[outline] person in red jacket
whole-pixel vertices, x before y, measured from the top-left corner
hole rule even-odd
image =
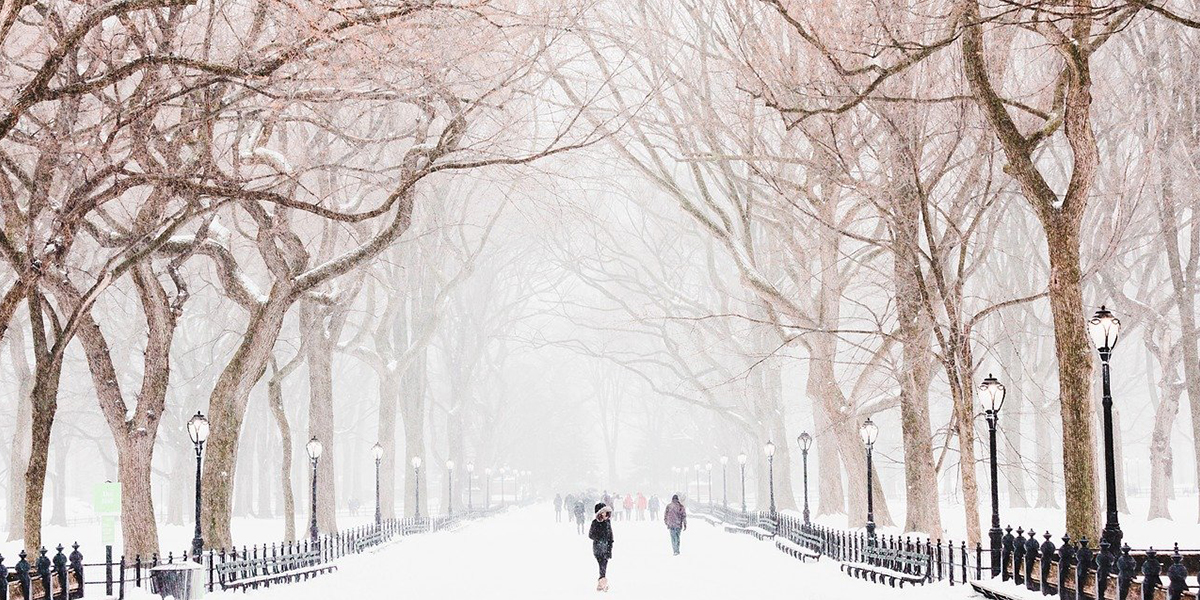
[[[634,500],[632,494],[627,493],[623,501],[624,517],[626,521],[630,520],[632,516],[632,512],[634,505]]]
[[[636,499],[637,519],[640,521],[645,519],[648,500],[640,491]]]
[[[679,556],[680,539],[681,531],[686,529],[687,525],[686,520],[686,510],[680,501],[678,495],[673,495],[672,500],[664,512],[664,521],[669,531],[674,555]]]

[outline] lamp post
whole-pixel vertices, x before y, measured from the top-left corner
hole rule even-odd
[[[991,488],[991,505],[992,511],[989,535],[991,565],[992,577],[1000,575],[1001,563],[1001,549],[1003,542],[1003,534],[1001,529],[998,508],[997,430],[998,414],[1005,398],[1006,391],[1004,386],[990,374],[980,386],[982,400],[989,429],[989,445]]]
[[[1118,340],[1120,321],[1102,305],[1088,324],[1090,335],[1100,354],[1102,373],[1102,395],[1105,463],[1106,471],[1105,475],[1107,516],[1102,538],[1109,542],[1109,548],[1117,553],[1121,547],[1123,533],[1119,524],[1117,504],[1112,399],[1110,385],[1110,359],[1112,351]]]
[[[492,469],[489,467],[485,469],[485,510],[490,509],[490,482],[492,474]]]
[[[701,497],[700,493],[701,489],[700,476],[701,465],[697,462],[694,467],[697,490],[696,502],[698,503],[701,501]]]
[[[384,452],[383,448],[378,442],[372,447],[372,452],[375,462],[375,498],[376,502],[375,515],[375,523],[377,527],[381,525],[382,520],[381,515],[380,475],[380,468],[381,462]]]
[[[504,489],[505,477],[507,471],[507,467],[502,467],[500,470],[500,491],[501,493],[500,504],[502,508],[505,504],[505,493]]]
[[[722,468],[722,477],[723,499],[723,507],[727,509],[727,485],[726,468],[728,461],[728,456],[723,455],[720,457],[720,461]]]
[[[810,516],[808,496],[808,473],[807,462],[809,449],[811,448],[812,438],[807,432],[802,432],[797,438],[798,444],[802,452],[804,500],[803,517],[805,525],[810,523]]]
[[[768,459],[769,467],[769,488],[770,510],[771,514],[774,515],[776,511],[775,499],[773,481],[773,458],[776,447],[770,439],[764,447],[764,451]]]
[[[473,512],[472,491],[473,493],[473,475],[474,465],[471,461],[466,464],[466,470],[468,474],[468,513]]]
[[[317,506],[317,468],[319,459],[323,451],[323,444],[314,436],[306,445],[306,450],[312,465],[311,488],[311,508],[310,531],[310,538],[314,544],[318,543]]]
[[[420,512],[420,486],[420,473],[421,459],[418,455],[411,458],[411,464],[414,469],[414,517],[418,519],[421,517]]]
[[[873,508],[872,465],[872,456],[873,446],[878,434],[878,428],[869,417],[864,422],[860,429],[860,434],[866,448],[867,464],[867,521],[866,526],[868,537],[868,542],[873,545],[875,541],[875,528]]]
[[[673,465],[672,470],[676,475],[676,479],[673,481],[673,485],[678,485],[681,471],[680,467],[674,466]]]
[[[711,462],[707,462],[705,467],[707,474],[707,490],[709,494],[708,498],[710,506],[713,502],[712,495],[712,468],[713,466]]]
[[[202,562],[203,540],[201,529],[201,463],[203,447],[209,433],[209,423],[202,413],[198,411],[187,423],[187,430],[195,448],[196,458],[195,501],[195,529],[192,544],[193,560],[198,563]]]
[[[446,461],[447,477],[448,502],[447,503],[447,515],[452,517],[453,511],[453,475],[455,464],[453,460]]]
[[[745,492],[745,467],[748,457],[744,452],[738,455],[738,459],[741,469],[741,506],[743,514],[747,513],[746,497]]]

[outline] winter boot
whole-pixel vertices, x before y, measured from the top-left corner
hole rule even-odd
[[[607,582],[607,578],[600,578],[599,582],[600,590],[606,592],[610,589]]]

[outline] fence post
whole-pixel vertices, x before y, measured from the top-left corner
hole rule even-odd
[[[212,592],[214,588],[214,584],[215,556],[215,551],[211,548],[208,552],[207,572],[208,576],[207,588],[209,592]]]
[[[67,558],[63,553],[64,547],[60,544],[56,548],[57,552],[52,561],[53,566],[58,579],[61,595],[61,600],[68,600],[69,596],[68,591]]]
[[[1125,600],[1128,596],[1130,590],[1134,579],[1137,575],[1138,571],[1137,561],[1130,554],[1130,549],[1127,543],[1122,548],[1121,554],[1116,561],[1116,565],[1118,592],[1118,598]],[[1143,567],[1149,565],[1154,552],[1152,547],[1148,553]],[[1143,582],[1143,590],[1146,586]]]
[[[1060,600],[1070,600],[1067,593],[1067,583],[1068,572],[1075,557],[1075,552],[1073,544],[1071,544],[1069,535],[1064,535],[1062,544],[1059,549],[1058,554],[1059,565],[1058,570],[1058,593]]]
[[[126,577],[125,579],[126,560],[123,554],[120,559],[118,579],[119,587],[119,598],[123,600],[125,597],[125,589]]]
[[[15,569],[18,578],[18,582],[23,598],[27,599],[32,597],[32,582],[30,574],[30,566],[27,560],[27,553],[22,549],[19,554],[19,559]]]
[[[968,557],[966,540],[961,542],[961,550],[960,554],[961,558],[961,582],[966,585],[968,578]]]
[[[976,560],[975,579],[978,580],[982,579],[982,547],[980,542],[976,542]]]
[[[1155,596],[1155,589],[1161,585],[1161,565],[1153,548],[1147,550],[1145,562],[1144,560],[1141,571],[1143,576],[1141,596],[1142,600],[1152,600]],[[1127,556],[1133,564],[1134,572],[1136,572],[1136,561],[1131,557],[1129,557],[1129,547],[1126,543],[1122,549],[1123,554],[1122,558],[1118,562],[1119,565]],[[1134,574],[1130,573],[1129,578],[1131,583]]]
[[[944,560],[943,555],[943,544],[941,539],[939,538],[937,542],[936,552],[937,568],[937,577],[938,581],[944,580],[943,563]]]
[[[1168,567],[1167,574],[1169,582],[1168,587],[1168,600],[1181,600],[1183,591],[1187,589],[1186,578],[1188,574],[1187,568],[1182,563],[1182,557],[1179,551],[1178,543],[1175,543],[1173,552],[1171,558],[1173,563]],[[2,566],[0,566],[0,573],[2,573]]]
[[[1052,584],[1049,580],[1050,567],[1056,559],[1056,548],[1051,541],[1052,534],[1048,530],[1043,534],[1044,540],[1040,548],[1041,560],[1039,564],[1040,570],[1040,588],[1043,595],[1051,595]]]
[[[1097,598],[1105,598],[1107,588],[1109,584],[1109,576],[1112,571],[1114,560],[1110,550],[1110,542],[1106,539],[1101,538],[1100,547],[1100,551],[1096,558],[1096,578]]]
[[[1031,528],[1028,532],[1028,540],[1025,541],[1025,571],[1024,575],[1025,579],[1026,589],[1033,591],[1037,591],[1039,589],[1036,583],[1032,580],[1034,562],[1037,560],[1040,547],[1035,538],[1037,536]]]
[[[947,562],[949,578],[949,585],[954,587],[955,581],[955,562],[954,557],[955,547],[951,539],[947,541],[947,554],[948,560]]]
[[[1024,537],[1024,528],[1018,527],[1016,535],[1013,539],[1014,552],[1013,553],[1014,560],[1013,579],[1014,583],[1019,586],[1024,583],[1022,572],[1024,561],[1025,550]]]
[[[73,551],[69,556],[70,567],[75,573],[80,585],[80,594],[82,597],[85,581],[84,575],[83,558],[82,554],[79,550],[79,546],[78,542],[74,542],[72,546]]]
[[[113,575],[112,571],[113,561],[113,547],[110,545],[106,545],[105,556],[106,578],[105,582],[106,596],[112,596],[113,592]]]
[[[1014,547],[1014,538],[1011,525],[1006,526],[1006,533],[1002,538],[1002,558],[1001,575],[1002,581],[1007,581],[1010,577],[1010,567],[1012,563]]]
[[[1076,587],[1075,600],[1085,600],[1088,596],[1085,591],[1089,570],[1093,564],[1093,554],[1088,545],[1088,539],[1084,536],[1079,543],[1079,548],[1076,554]]]
[[[8,581],[7,577],[8,573],[8,569],[4,564],[3,556],[0,554],[0,600],[7,600],[8,590]]]

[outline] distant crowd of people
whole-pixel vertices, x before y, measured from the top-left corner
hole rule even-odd
[[[578,532],[582,534],[586,520],[587,507],[596,503],[603,503],[613,511],[612,518],[618,520],[656,520],[663,505],[658,496],[653,494],[648,498],[642,493],[610,494],[607,490],[599,494],[592,492],[569,493],[565,496],[557,493],[553,501],[556,522],[562,522],[565,510],[567,521],[574,520],[577,525]]]
[[[574,520],[578,533],[583,534],[588,505],[592,505],[593,520],[588,530],[588,536],[592,543],[593,555],[599,567],[599,578],[597,582],[597,591],[608,591],[607,572],[608,561],[612,558],[612,550],[614,542],[612,520],[616,519],[645,521],[648,515],[650,520],[657,520],[661,504],[658,496],[653,494],[648,498],[642,493],[610,494],[605,491],[597,496],[594,492],[569,493],[565,496],[556,493],[553,503],[556,521],[563,522],[563,511],[567,510],[567,521]],[[675,556],[679,556],[681,532],[687,529],[686,510],[678,495],[673,495],[663,514],[663,521],[669,533],[672,550]]]

